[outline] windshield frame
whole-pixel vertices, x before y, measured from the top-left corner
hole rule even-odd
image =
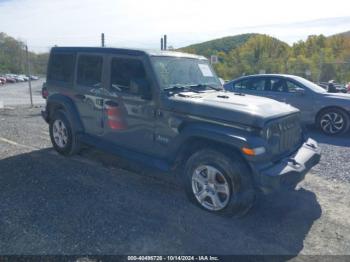
[[[163,92],[165,88],[171,87],[174,86],[187,86],[192,85],[213,86],[223,91],[223,87],[215,71],[207,59],[195,58],[190,57],[174,56],[154,55],[150,55],[150,63],[155,76],[157,81],[160,88],[160,91]],[[203,82],[202,83],[198,82],[188,83],[174,83],[170,85],[167,86],[162,84],[162,80],[161,80],[159,72],[156,68],[154,63],[156,58],[157,59],[162,59],[160,58],[165,58],[177,60],[189,60],[198,61],[198,64],[204,64],[208,65],[209,68],[213,76],[212,76],[216,81],[216,83],[214,82],[207,83]],[[214,90],[211,88],[205,88],[204,90]]]

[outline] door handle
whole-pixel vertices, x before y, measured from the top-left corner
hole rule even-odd
[[[85,95],[77,94],[76,93],[75,98],[76,98],[80,100],[84,100],[86,97]]]

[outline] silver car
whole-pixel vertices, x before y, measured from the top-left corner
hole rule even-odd
[[[342,93],[329,93],[321,87],[301,77],[292,75],[272,74],[263,74],[259,75],[253,75],[241,77],[225,84],[224,88],[228,91],[266,97],[287,103],[299,109],[301,112],[302,121],[306,124],[316,124],[326,135],[336,135],[347,132],[350,127],[350,95]]]

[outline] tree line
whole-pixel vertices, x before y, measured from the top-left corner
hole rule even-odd
[[[3,73],[26,74],[26,60],[25,43],[21,41],[9,36],[4,33],[0,32],[0,74]],[[38,54],[32,52],[28,53],[29,58],[31,74],[45,74],[47,65],[48,57],[48,53]]]
[[[314,35],[310,36],[304,41],[300,41],[290,46],[288,44],[267,35],[255,34],[248,34],[232,37],[231,40],[237,42],[237,38],[247,38],[246,41],[238,46],[234,46],[231,50],[224,50],[222,46],[214,45],[214,41],[204,43],[182,48],[181,51],[207,56],[208,58],[212,55],[217,55],[219,59],[219,63],[215,64],[214,67],[220,77],[229,80],[244,75],[263,73],[282,73],[298,75],[309,79],[315,82],[323,82],[333,79],[340,83],[350,82],[350,38],[349,34],[342,34],[326,37],[323,35]],[[226,43],[229,38],[224,38]],[[219,43],[224,41],[219,38]]]
[[[321,35],[314,35],[310,36],[304,41],[299,41],[291,46],[277,39],[267,35],[257,34],[245,34],[213,40],[203,43],[193,45],[179,49],[181,51],[202,55],[210,58],[211,55],[217,55],[219,59],[219,63],[215,64],[214,67],[219,76],[228,80],[244,75],[263,73],[282,73],[298,75],[309,79],[316,82],[321,81],[328,81],[332,79],[342,83],[350,81],[350,37],[349,32],[328,37]],[[26,64],[25,43],[12,37],[0,32],[0,73],[26,73],[25,68]],[[45,74],[49,53],[37,54],[33,52],[29,52],[29,59],[32,74]]]

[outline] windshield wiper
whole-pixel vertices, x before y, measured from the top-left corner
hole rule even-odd
[[[192,85],[172,85],[174,86],[167,87],[162,90],[167,91],[191,91],[197,93],[199,93],[199,91],[195,89],[194,89]]]
[[[222,91],[222,88],[215,87],[207,84],[195,84],[197,85],[192,85],[189,87],[196,88],[207,88],[212,89],[218,91]]]

